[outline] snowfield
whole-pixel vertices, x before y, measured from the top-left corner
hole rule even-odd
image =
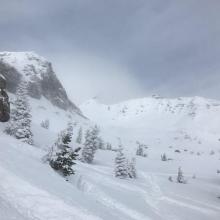
[[[220,147],[219,136],[220,125],[219,120],[220,108],[217,102],[197,98],[190,107],[191,99],[178,103],[170,101],[171,110],[167,110],[167,101],[150,97],[148,101],[137,101],[127,102],[125,107],[124,103],[111,106],[104,105],[93,100],[86,103],[81,106],[83,113],[94,121],[91,122],[75,114],[63,111],[53,106],[46,100],[31,100],[33,119],[33,129],[36,146],[31,146],[24,144],[2,132],[5,125],[1,123],[0,154],[0,220],[117,220],[220,220],[220,176],[216,172],[220,167]],[[134,156],[137,148],[136,140],[147,144],[146,152],[147,157],[136,156],[138,175],[137,179],[118,179],[114,177],[114,160],[117,152],[106,150],[98,150],[93,164],[84,164],[79,161],[75,167],[76,175],[70,177],[68,182],[51,169],[49,165],[42,162],[42,158],[46,153],[47,148],[52,145],[59,131],[64,128],[69,120],[76,122],[74,129],[74,141],[81,125],[84,131],[92,124],[96,123],[100,126],[103,139],[111,143],[114,148],[118,148],[118,138],[120,138],[128,158]],[[188,184],[180,184],[176,183],[177,170],[181,166]],[[50,119],[50,129],[46,130],[40,127],[41,120]],[[172,160],[166,161],[161,161],[161,156],[164,152]],[[174,107],[182,103],[186,105],[180,111],[179,107]],[[172,175],[173,182],[167,180]],[[139,108],[142,104],[143,108],[143,113]],[[72,147],[76,146],[73,140]]]

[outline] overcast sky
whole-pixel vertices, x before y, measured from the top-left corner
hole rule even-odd
[[[52,62],[58,76],[66,87],[68,93],[76,103],[80,103],[92,97],[97,96],[105,102],[116,102],[126,99],[147,96],[155,93],[168,97],[197,95],[220,99],[220,0],[214,0],[79,0],[0,0],[0,51],[34,51],[45,57]]]

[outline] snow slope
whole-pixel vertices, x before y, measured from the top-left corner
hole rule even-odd
[[[219,132],[220,128],[220,102],[215,100],[211,100],[200,97],[193,97],[172,99],[168,99],[157,97],[150,97],[141,99],[131,100],[117,104],[111,105],[102,104],[98,100],[94,99],[88,101],[81,105],[80,107],[84,114],[93,121],[102,127],[103,133],[107,139],[115,139],[117,145],[117,138],[119,137],[128,145],[133,142],[133,146],[137,140],[155,148],[157,147],[161,148],[171,146],[183,149],[185,147],[191,148],[196,151],[197,149],[199,150],[210,151],[212,147],[215,150],[219,149],[220,144],[219,140],[220,136]]]
[[[45,152],[38,148],[22,144],[18,141],[1,133],[0,146],[1,146],[0,163],[0,209],[1,219],[36,220],[76,220],[90,220],[97,219],[110,220],[114,219],[119,220],[176,219],[191,219],[206,220],[211,219],[215,220],[219,219],[220,212],[218,194],[219,196],[220,184],[219,178],[212,171],[220,155],[211,157],[207,155],[200,158],[193,156],[186,155],[182,157],[179,155],[174,158],[176,160],[165,163],[161,161],[159,157],[143,158],[138,158],[138,180],[126,180],[116,179],[113,175],[113,161],[115,156],[115,152],[107,151],[99,151],[93,165],[89,165],[78,162],[77,168],[77,175],[74,176],[67,182],[57,174],[46,164],[42,163],[41,159]],[[172,183],[168,181],[168,176],[172,175],[175,179],[176,173],[176,166],[182,164],[187,172],[185,174],[188,180],[188,184],[182,184]],[[201,168],[196,180],[191,178],[195,169],[184,166],[191,163]],[[208,164],[204,164],[204,160],[209,162],[209,171],[205,170]]]
[[[76,130],[80,127],[85,127],[85,129],[89,127],[92,124],[88,119],[81,115],[70,110],[66,110],[66,111],[55,106],[49,101],[43,97],[42,96],[40,100],[29,97],[29,100],[31,108],[32,122],[33,120],[32,126],[34,130],[34,136],[35,146],[39,147],[40,148],[47,149],[56,138],[58,133],[62,130],[66,128],[68,122],[72,122],[73,123]],[[49,131],[41,127],[41,122],[47,120],[49,120]],[[13,110],[13,104],[16,96],[10,93],[9,95],[10,97],[11,107]],[[74,138],[76,138],[76,132]]]
[[[163,107],[159,108],[160,99],[150,98],[145,104],[144,111],[137,114],[139,100],[126,103],[127,110],[123,111],[125,104],[110,106],[103,105],[93,100],[81,106],[85,113],[92,118],[94,122],[100,125],[102,137],[116,148],[119,136],[124,145],[127,158],[134,157],[136,146],[136,140],[145,142],[148,146],[146,150],[148,157],[137,157],[138,178],[123,180],[114,177],[114,159],[117,152],[105,150],[98,150],[94,163],[90,165],[77,162],[75,175],[70,178],[68,182],[51,169],[48,164],[42,163],[42,158],[56,138],[58,132],[65,127],[69,120],[75,123],[72,147],[76,147],[75,140],[79,127],[83,127],[84,132],[93,123],[79,115],[56,107],[46,99],[42,98],[40,100],[30,99],[32,109],[35,146],[26,145],[11,137],[7,136],[2,132],[6,124],[0,124],[0,220],[9,220],[114,220],[184,220],[188,219],[199,220],[218,220],[220,216],[220,198],[220,176],[215,172],[219,167],[220,156],[217,130],[218,117],[212,125],[208,119],[202,129],[196,130],[197,122],[203,123],[204,118],[213,117],[219,114],[218,102],[206,100],[201,105],[201,99],[197,98],[198,105],[194,115],[190,114],[191,107],[184,108],[181,113],[172,113],[168,110],[166,114]],[[177,184],[175,180],[179,165],[183,169],[187,184]],[[41,128],[40,122],[48,118],[50,122],[49,130]],[[165,162],[161,161],[160,157],[163,152],[172,160]],[[206,107],[207,101],[213,103],[209,111]],[[167,181],[169,176],[173,178],[174,182]],[[154,104],[146,106],[150,99]],[[175,149],[179,149],[182,153],[176,153]],[[215,154],[209,154],[212,149]],[[10,95],[12,102],[14,97]],[[192,178],[194,174],[197,178]]]

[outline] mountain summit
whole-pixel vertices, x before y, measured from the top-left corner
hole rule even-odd
[[[54,71],[53,72],[52,64],[42,57],[33,52],[0,52],[0,70],[1,74],[5,77],[7,81],[8,91],[12,93],[16,91],[17,86],[23,78],[25,80],[29,83],[28,84],[29,95],[34,98],[37,99],[44,97],[50,101],[54,105],[62,109],[76,112],[81,113],[79,109],[75,104],[70,101],[64,88],[61,83],[58,79]]]

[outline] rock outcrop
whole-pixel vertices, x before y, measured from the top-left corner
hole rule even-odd
[[[0,74],[0,122],[5,122],[9,121],[10,117],[10,106],[9,99],[8,95],[5,90],[6,88],[6,80],[4,76]]]
[[[17,86],[22,79],[26,80],[28,83],[28,91],[30,96],[36,99],[40,99],[42,96],[49,100],[54,105],[65,110],[69,110],[81,114],[80,110],[75,104],[70,101],[64,88],[54,72],[51,63],[45,59],[32,52],[0,52],[0,73],[6,78],[7,84],[7,90],[12,93],[15,93]]]

